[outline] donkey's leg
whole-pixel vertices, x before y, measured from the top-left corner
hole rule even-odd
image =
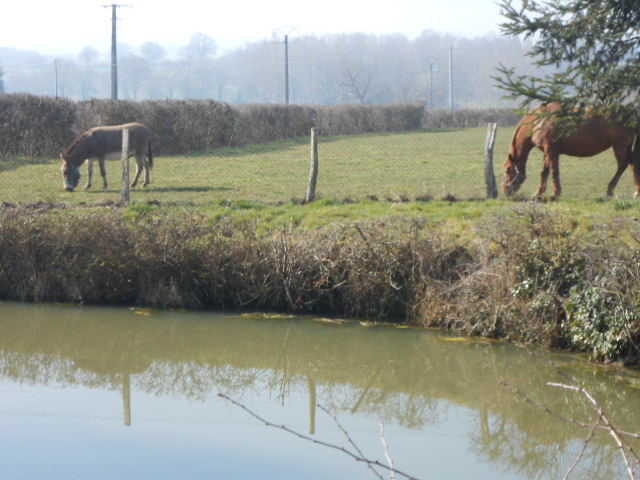
[[[89,159],[86,160],[87,164],[87,182],[85,188],[86,189],[90,189],[92,185],[93,169],[93,160]]]
[[[614,147],[614,152],[618,166],[616,173],[610,182],[607,189],[607,195],[611,197],[614,193],[614,191],[620,178],[628,166],[631,162],[632,154],[632,142],[630,145]],[[634,178],[638,170],[634,168]],[[640,190],[640,184],[636,183],[639,187]]]
[[[103,187],[105,190],[108,189],[108,184],[106,170],[105,159],[103,156],[102,158],[98,158],[99,168],[100,166],[100,171],[103,181]]]
[[[143,188],[150,184],[151,179],[150,176],[151,166],[149,160],[143,154],[143,164],[145,176],[145,180],[143,184]]]
[[[132,188],[136,186],[137,184],[142,171],[142,162],[140,156],[136,156],[136,173],[132,182],[130,186]],[[142,185],[146,187],[146,184]]]

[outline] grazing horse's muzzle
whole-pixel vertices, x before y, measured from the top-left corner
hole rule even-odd
[[[524,182],[526,175],[524,169],[519,168],[512,162],[510,157],[505,167],[504,175],[502,185],[502,191],[507,196],[511,196],[516,193]]]

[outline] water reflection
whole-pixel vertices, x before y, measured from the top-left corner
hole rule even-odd
[[[119,393],[122,423],[134,426],[143,413],[136,409],[136,392],[156,399],[180,397],[208,406],[220,391],[250,406],[268,403],[288,407],[303,396],[304,430],[314,435],[317,429],[317,402],[344,419],[360,415],[378,422],[381,418],[417,435],[415,441],[428,443],[428,433],[448,424],[451,412],[468,412],[468,416],[462,424],[472,457],[513,478],[556,478],[563,477],[589,432],[540,412],[498,384],[502,379],[558,413],[592,424],[597,418],[591,407],[578,395],[547,387],[546,381],[559,381],[555,370],[517,346],[453,339],[422,331],[388,328],[366,328],[356,323],[338,325],[319,319],[223,315],[41,305],[0,304],[0,389],[12,384],[109,391]],[[571,356],[555,355],[554,360],[586,386],[605,410],[625,430],[640,431],[640,381],[631,371],[596,367]],[[578,473],[592,478],[614,478],[625,471],[608,436],[600,434],[595,437]],[[204,421],[196,412],[191,422]],[[428,469],[414,475],[432,476]]]

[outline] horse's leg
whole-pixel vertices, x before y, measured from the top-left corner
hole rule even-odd
[[[90,189],[92,185],[93,169],[93,161],[92,159],[88,159],[86,160],[87,164],[87,183],[85,187],[85,189]]]
[[[108,189],[108,184],[106,170],[105,159],[103,156],[102,158],[98,158],[99,168],[100,166],[100,171],[103,181],[103,187],[105,190]]]
[[[636,163],[632,163],[632,168],[634,175],[634,181],[636,185],[636,191],[634,194],[634,198],[640,198],[640,162],[634,162]]]
[[[614,191],[620,178],[628,166],[631,162],[632,154],[632,144],[624,147],[614,147],[614,152],[618,165],[617,171],[607,187],[607,195],[611,197],[614,193]],[[636,175],[636,170],[634,167],[634,178]],[[636,183],[640,188],[640,184],[636,181]]]
[[[560,173],[559,166],[559,154],[555,152],[549,152],[549,161],[551,173],[554,185],[554,192],[550,199],[554,200],[557,199],[561,193]]]
[[[630,161],[629,162],[632,167],[634,178],[634,182],[636,185],[636,191],[634,194],[634,198],[640,197],[640,146],[635,145],[640,142],[640,139],[636,139],[633,147],[631,147]]]
[[[534,193],[533,197],[540,198],[546,190],[547,186],[547,182],[550,169],[549,159],[547,151],[544,152],[543,167],[541,173],[541,181],[539,189]]]

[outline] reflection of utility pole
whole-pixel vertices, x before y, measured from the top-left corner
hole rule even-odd
[[[310,417],[309,434],[316,434],[316,411],[317,399],[316,384],[315,380],[308,376],[307,377],[307,381],[309,393],[309,411]]]
[[[123,372],[122,377],[122,388],[123,406],[124,422],[125,426],[131,426],[131,375],[127,372]]]
[[[288,36],[297,29],[294,27],[287,26],[278,27],[275,31],[284,35],[285,55],[285,73],[285,104],[289,104],[289,78],[288,55]]]
[[[116,46],[117,42],[116,37],[116,23],[117,17],[116,12],[118,7],[123,7],[129,5],[114,4],[109,5],[103,5],[104,8],[112,8],[112,33],[111,56],[111,99],[115,101],[118,97],[117,74],[117,51]]]

